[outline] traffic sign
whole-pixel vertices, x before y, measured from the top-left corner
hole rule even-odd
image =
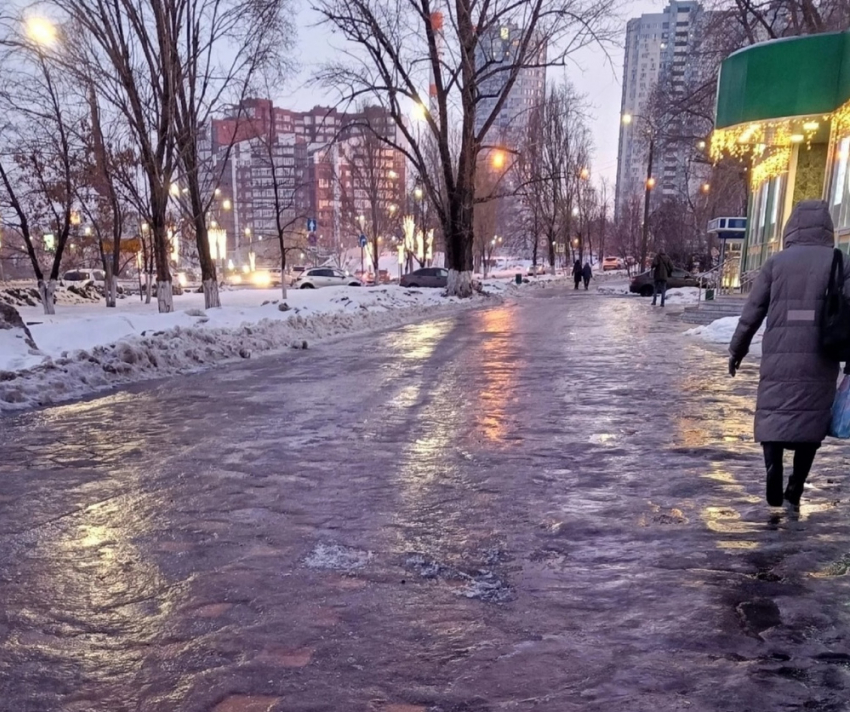
[[[317,243],[317,237],[315,233],[310,233],[308,237],[308,242],[311,246],[315,246]]]
[[[317,229],[317,222],[315,218],[308,218],[306,222],[307,232],[314,233]]]
[[[359,237],[359,244],[361,248],[365,247],[367,243],[367,238],[365,234],[361,234]]]

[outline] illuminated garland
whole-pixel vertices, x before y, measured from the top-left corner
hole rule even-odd
[[[850,101],[831,114],[831,137],[836,140],[850,133]]]
[[[820,127],[821,121],[834,120],[840,112],[845,111],[842,120],[846,120],[850,126],[850,106],[845,106],[834,114],[829,115],[788,118],[742,124],[714,131],[711,136],[710,155],[715,162],[727,156],[740,158],[749,157],[755,158],[763,154],[768,147],[790,147],[795,144],[804,144],[810,146]]]
[[[754,190],[760,186],[763,182],[773,177],[787,173],[789,169],[791,157],[791,148],[790,147],[781,147],[772,149],[769,155],[758,163],[753,166],[750,173],[750,180],[751,186]]]

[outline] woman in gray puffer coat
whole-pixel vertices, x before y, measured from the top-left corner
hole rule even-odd
[[[797,507],[817,451],[828,432],[840,364],[822,354],[819,340],[821,315],[833,258],[834,243],[833,224],[825,201],[802,201],[795,207],[784,230],[784,249],[764,264],[755,282],[730,345],[729,372],[734,376],[762,322],[768,318],[762,345],[762,354],[755,421],[755,441],[762,443],[767,471],[766,498],[771,507],[783,504],[783,457],[785,448],[795,451],[793,470],[784,493],[784,499]],[[850,294],[850,259],[845,255],[845,294]]]

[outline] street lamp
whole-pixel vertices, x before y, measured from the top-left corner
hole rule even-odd
[[[417,200],[421,200],[423,196],[423,191],[421,187],[417,186],[414,190],[414,196]]]
[[[709,193],[711,188],[710,184],[706,182],[701,187],[701,189],[704,194],[708,194]]]
[[[232,204],[230,199],[225,199],[222,204],[222,208],[226,211],[228,211],[232,208]]]
[[[655,187],[656,183],[656,179],[653,177],[648,177],[646,181],[646,188],[649,192],[650,191]]]
[[[626,113],[622,115],[621,120],[622,124],[627,126],[631,124],[633,120],[633,116],[629,113]]]
[[[572,213],[573,217],[578,217],[580,212],[578,206],[574,206],[572,209]]]
[[[585,180],[589,179],[590,173],[589,168],[585,167],[581,169],[580,174],[580,178],[584,180]]]
[[[498,149],[493,152],[491,159],[491,163],[493,167],[498,170],[502,169],[505,165],[506,160],[504,151]]]
[[[56,43],[57,36],[57,30],[54,24],[48,19],[41,17],[28,17],[25,24],[27,36],[36,44],[43,47],[49,47]]]

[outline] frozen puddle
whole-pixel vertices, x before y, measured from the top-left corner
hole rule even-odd
[[[325,570],[346,571],[348,572],[363,568],[371,559],[374,554],[370,552],[347,547],[336,544],[318,544],[303,562],[309,568]]]
[[[468,598],[494,603],[504,602],[513,599],[513,592],[506,582],[492,571],[483,569],[470,573],[463,572],[453,567],[444,565],[429,559],[420,554],[412,554],[405,560],[405,566],[423,578],[447,581],[459,584],[456,588],[456,594]]]

